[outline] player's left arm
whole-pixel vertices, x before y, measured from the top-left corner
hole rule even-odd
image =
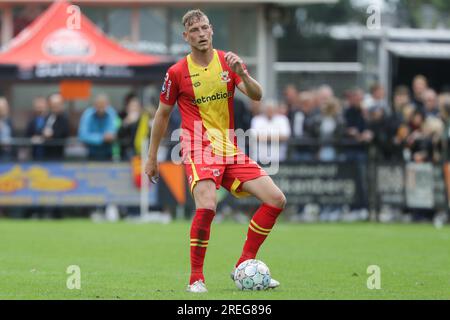
[[[237,85],[238,89],[250,98],[250,99],[259,101],[262,97],[262,88],[260,84],[254,79],[249,75],[245,67],[242,59],[234,53],[228,51],[224,56],[227,63],[233,71],[238,75],[241,80]]]

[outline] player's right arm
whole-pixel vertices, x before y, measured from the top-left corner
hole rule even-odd
[[[153,125],[151,130],[149,150],[148,153],[148,158],[145,167],[145,173],[149,178],[152,182],[152,178],[158,176],[158,171],[157,154],[160,143],[167,129],[168,124],[173,105],[168,105],[160,102],[154,118]]]
[[[157,152],[161,141],[166,132],[170,116],[178,95],[178,82],[173,68],[171,67],[166,74],[160,96],[159,106],[155,114],[151,131],[148,158],[145,167],[145,173],[153,183],[152,178],[157,177],[158,173]]]

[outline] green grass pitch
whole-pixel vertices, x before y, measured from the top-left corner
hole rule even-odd
[[[185,292],[189,271],[189,222],[176,222],[167,225],[151,224],[135,224],[124,222],[112,224],[96,224],[86,220],[65,219],[60,221],[0,220],[0,299],[244,299],[450,299],[450,226],[437,230],[431,225],[389,225],[365,223],[351,224],[298,224],[278,223],[260,251],[258,258],[268,264],[274,277],[281,282],[281,286],[275,290],[261,292],[239,292],[229,277],[230,271],[240,253],[248,226],[231,223],[214,224],[205,263],[206,282],[209,292],[202,295],[194,295]],[[67,290],[66,281],[69,276],[66,272],[68,265],[78,265],[81,270],[81,290]],[[378,265],[381,269],[381,290],[371,290],[367,289],[367,269],[368,265]]]

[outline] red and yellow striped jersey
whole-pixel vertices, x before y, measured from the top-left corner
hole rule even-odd
[[[231,70],[224,58],[225,52],[214,49],[214,57],[208,66],[203,67],[194,63],[190,54],[170,67],[166,75],[160,96],[160,101],[165,104],[170,105],[178,104],[182,119],[181,126],[182,130],[183,150],[190,145],[192,151],[201,148],[211,147],[213,155],[222,156],[235,156],[238,152],[236,141],[234,134],[234,121],[233,102],[235,87],[242,81],[238,75]],[[186,140],[191,139],[190,143]]]

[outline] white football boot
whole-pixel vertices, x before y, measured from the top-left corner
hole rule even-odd
[[[195,281],[192,285],[188,285],[186,290],[187,292],[196,293],[204,293],[208,292],[208,291],[205,284],[202,280],[197,280],[199,281]]]
[[[268,288],[270,289],[274,289],[278,287],[279,285],[280,287],[280,282],[272,278],[271,278]],[[234,281],[236,280],[234,280],[234,276],[235,270],[237,268],[233,268],[232,272],[230,274],[231,279]]]

